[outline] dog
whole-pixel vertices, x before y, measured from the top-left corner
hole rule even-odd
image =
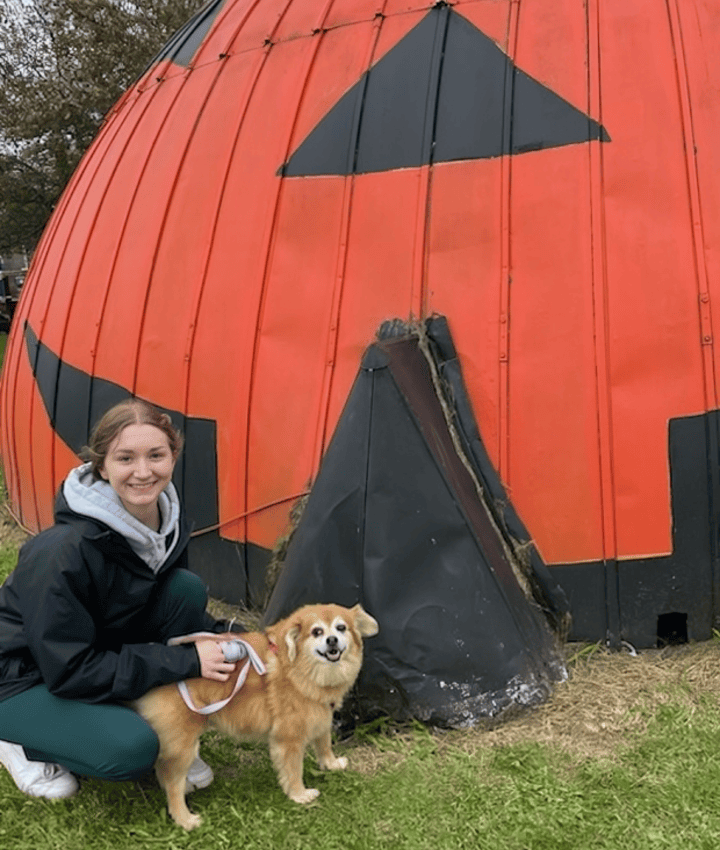
[[[308,745],[312,746],[322,769],[341,770],[347,767],[348,759],[335,757],[331,745],[332,718],[361,671],[364,638],[378,633],[378,624],[359,604],[350,609],[332,604],[306,606],[262,632],[211,636],[221,642],[240,638],[250,646],[248,661],[240,661],[227,683],[200,678],[186,681],[185,698],[177,684],[156,687],[130,705],[152,726],[159,738],[160,748],[154,771],[167,797],[169,813],[175,822],[188,831],[201,825],[201,817],[190,812],[184,799],[187,771],[198,753],[200,735],[210,727],[241,739],[267,739],[271,758],[282,790],[293,801],[307,805],[321,793],[303,785],[303,758]],[[245,676],[244,682],[237,692],[238,677]],[[197,713],[208,707],[214,713]],[[174,642],[197,639],[195,635]]]

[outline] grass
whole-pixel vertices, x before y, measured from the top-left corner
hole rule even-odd
[[[190,807],[204,816],[203,827],[187,835],[167,818],[163,795],[152,777],[142,782],[112,783],[84,779],[78,797],[54,803],[22,796],[4,770],[0,769],[0,846],[9,850],[179,848],[202,850],[247,847],[265,850],[583,850],[715,850],[720,843],[720,760],[716,757],[720,740],[720,639],[701,644],[644,651],[638,657],[606,651],[598,645],[568,648],[570,675],[545,706],[491,729],[445,732],[382,720],[358,730],[335,748],[351,760],[347,773],[320,773],[310,757],[306,762],[306,782],[321,789],[319,801],[306,809],[288,801],[279,789],[264,745],[241,744],[210,732],[203,740],[202,754],[215,770],[216,782],[191,796]],[[21,537],[0,503],[0,582],[12,571]]]
[[[342,748],[352,757],[358,746],[389,747],[399,759],[373,772],[318,775],[308,760],[306,773],[323,791],[316,805],[304,809],[286,800],[277,787],[264,748],[208,738],[203,751],[216,770],[216,783],[192,796],[190,805],[205,816],[205,825],[187,836],[166,818],[161,792],[150,782],[113,784],[87,780],[75,800],[53,803],[28,799],[17,793],[7,775],[0,775],[0,841],[5,848],[81,847],[86,848],[189,847],[205,850],[246,846],[264,850],[315,848],[322,850],[547,850],[658,850],[682,848],[715,850],[720,839],[720,810],[716,802],[720,768],[716,756],[720,719],[716,705],[707,704],[699,714],[671,704],[655,714],[641,739],[612,760],[579,759],[552,747],[531,742],[498,747],[482,747],[472,755],[452,741],[453,735],[438,736],[419,728],[391,737],[371,734],[365,744],[351,743]]]

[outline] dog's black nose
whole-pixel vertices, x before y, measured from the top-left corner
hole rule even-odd
[[[331,635],[327,637],[326,642],[327,646],[332,648],[337,647],[338,644],[338,640],[337,636]]]

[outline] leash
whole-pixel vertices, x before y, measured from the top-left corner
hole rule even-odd
[[[178,689],[185,703],[190,710],[201,715],[208,715],[218,711],[228,704],[244,684],[251,665],[260,676],[266,674],[266,668],[262,660],[252,646],[247,642],[239,638],[219,643],[227,662],[235,662],[247,657],[247,661],[240,672],[232,692],[227,698],[218,702],[199,708],[194,705],[185,681],[176,682]]]

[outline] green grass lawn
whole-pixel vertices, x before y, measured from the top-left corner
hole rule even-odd
[[[383,722],[357,731],[335,749],[350,758],[350,769],[343,773],[321,773],[308,756],[305,782],[322,790],[317,803],[304,808],[287,800],[278,787],[264,744],[241,744],[210,732],[203,740],[202,755],[215,770],[215,783],[190,797],[190,807],[205,817],[203,827],[186,835],[166,815],[164,796],[151,776],[141,782],[113,783],[82,779],[80,794],[71,800],[52,803],[23,796],[0,767],[0,848],[11,850],[171,848],[282,850],[569,850],[716,850],[720,844],[720,710],[718,703],[720,642],[640,654],[639,658],[606,653],[599,647],[572,648],[569,679],[543,708],[488,731],[443,732]],[[8,534],[0,540],[0,582],[11,572],[17,556],[17,539]]]
[[[0,841],[5,848],[114,848],[161,847],[226,848],[342,850],[451,850],[583,850],[591,847],[605,850],[716,849],[720,840],[720,808],[717,799],[720,769],[716,755],[720,728],[718,707],[709,704],[698,714],[669,704],[652,719],[642,740],[618,754],[616,760],[578,760],[547,746],[530,743],[483,749],[471,756],[448,740],[439,745],[437,736],[420,729],[393,739],[370,737],[363,747],[392,747],[396,759],[368,775],[355,772],[318,775],[308,760],[306,774],[323,792],[315,804],[306,809],[288,801],[277,788],[265,750],[208,737],[202,753],[216,770],[216,783],[191,797],[190,805],[206,818],[202,828],[188,835],[172,824],[165,813],[163,796],[152,782],[115,784],[86,781],[76,799],[53,803],[26,798],[17,792],[6,774],[0,775]],[[352,742],[339,748],[352,758],[360,744]]]

